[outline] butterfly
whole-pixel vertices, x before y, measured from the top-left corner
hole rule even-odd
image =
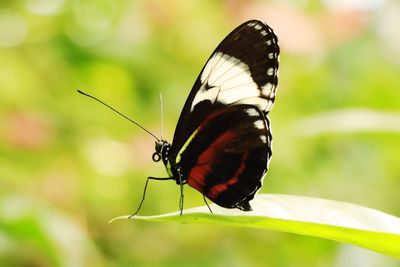
[[[279,54],[280,50],[277,38],[272,29],[264,22],[257,20],[250,20],[235,28],[217,47],[207,61],[196,80],[185,103],[176,127],[172,143],[158,138],[143,127],[103,102],[85,93],[78,91],[99,101],[137,125],[156,138],[155,149],[152,159],[157,162],[162,160],[168,173],[167,178],[147,177],[142,198],[138,208],[131,216],[136,215],[143,204],[149,180],[174,180],[180,187],[180,211],[182,215],[184,197],[183,188],[186,183],[201,193],[208,207],[207,198],[223,208],[235,208],[245,211],[252,210],[250,202],[261,187],[263,179],[267,172],[272,152],[272,137],[268,114],[274,104],[278,81]]]
[[[170,177],[164,178],[149,177],[147,181],[151,179],[174,180],[181,188],[180,208],[182,213],[183,205],[183,185],[187,184],[201,193],[204,197],[225,208],[235,208],[245,211],[252,210],[249,202],[261,187],[263,179],[267,171],[272,152],[271,148],[272,138],[268,114],[274,102],[278,81],[279,53],[280,51],[277,38],[272,29],[262,21],[256,20],[250,20],[235,28],[218,46],[207,61],[195,82],[182,110],[171,144],[163,139],[156,142],[153,160],[158,161],[162,160]]]

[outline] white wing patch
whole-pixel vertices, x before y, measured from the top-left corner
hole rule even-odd
[[[243,104],[254,105],[258,107],[262,110],[270,110],[273,104],[273,101],[268,99],[257,97],[250,97],[248,98],[244,98],[234,103],[237,104]]]
[[[254,116],[259,116],[259,112],[257,112],[257,110],[253,108],[249,109],[246,109],[246,111],[248,115],[253,117]]]
[[[225,54],[218,51],[207,63],[201,75],[201,79],[202,83],[208,81],[209,85],[213,86],[217,86],[221,84],[227,77],[226,76],[238,75],[240,73],[244,71],[243,66],[242,68],[243,63],[238,59]]]
[[[258,120],[254,122],[254,126],[259,129],[264,129],[266,128],[263,120]]]
[[[273,84],[268,82],[268,83],[263,86],[262,89],[262,94],[265,96],[272,96],[270,95],[274,92],[274,88]]]
[[[213,103],[216,101],[228,105],[234,103],[239,103],[256,105],[263,110],[272,105],[272,101],[260,97],[261,95],[268,96],[273,89],[272,84],[268,84],[266,90],[260,91],[257,85],[252,78],[248,65],[236,58],[220,52],[216,52],[214,56],[211,57],[204,68],[200,78],[202,86],[198,91],[192,103],[191,110],[201,101],[208,100]],[[273,75],[273,68],[267,71]],[[264,94],[268,91],[268,95]]]
[[[267,143],[267,140],[266,136],[262,135],[260,135],[260,138],[263,143]]]
[[[219,92],[219,88],[217,87],[211,88],[207,90],[204,83],[202,86],[198,91],[192,103],[191,110],[192,112],[197,103],[198,103],[205,100],[208,100],[212,102],[217,98]]]

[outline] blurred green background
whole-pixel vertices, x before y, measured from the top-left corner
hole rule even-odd
[[[76,89],[82,89],[99,97],[159,135],[160,131],[159,91],[164,95],[164,137],[171,141],[175,125],[184,102],[195,79],[209,55],[221,40],[236,26],[248,19],[257,18],[268,22],[278,35],[281,47],[280,85],[274,108],[271,113],[274,138],[274,153],[267,178],[261,192],[304,195],[353,202],[400,216],[400,91],[400,2],[395,0],[255,1],[230,0],[226,1],[96,0],[0,0],[0,266],[297,266],[400,266],[395,260],[358,248],[320,239],[270,231],[201,225],[160,224],[137,221],[124,221],[108,224],[108,219],[133,212],[138,205],[147,175],[165,177],[165,168],[150,159],[154,149],[154,139],[138,128],[100,105],[76,93]],[[153,182],[150,186],[141,214],[154,214],[178,209],[179,189],[173,182]],[[185,207],[203,205],[202,196],[191,188],[185,187]]]

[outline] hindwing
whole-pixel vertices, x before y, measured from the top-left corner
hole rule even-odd
[[[235,207],[247,210],[249,208],[248,201],[252,199],[257,190],[261,187],[261,180],[267,169],[271,153],[271,135],[268,121],[258,107],[250,105],[233,105],[209,115],[200,125],[185,145],[177,159],[183,175],[187,179],[187,183],[217,204],[230,209]]]

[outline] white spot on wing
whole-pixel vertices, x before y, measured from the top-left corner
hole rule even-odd
[[[267,74],[267,75],[272,76],[274,73],[274,68],[270,67],[269,69],[268,67]]]
[[[265,135],[261,135],[260,138],[263,143],[267,143],[267,139]]]
[[[269,96],[272,92],[274,85],[273,87],[272,83],[269,83],[265,84],[262,88],[262,94],[265,96]]]
[[[275,58],[274,57],[274,52],[273,54],[272,52],[268,54],[268,58],[271,59]]]
[[[254,122],[254,126],[259,129],[264,129],[265,127],[263,120],[258,120]]]
[[[252,108],[250,108],[246,110],[247,114],[250,116],[259,116],[259,114],[256,109]]]
[[[257,30],[260,30],[262,28],[261,25],[258,24],[253,27]]]

